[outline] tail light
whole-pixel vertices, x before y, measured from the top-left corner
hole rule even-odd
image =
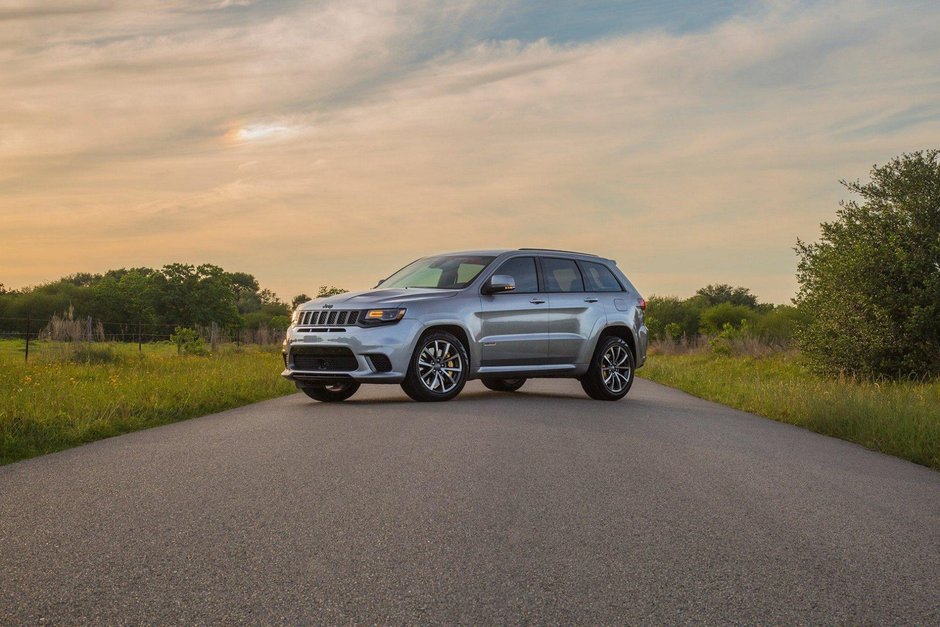
[[[644,311],[646,310],[647,306],[647,302],[644,298],[640,298],[638,304],[638,308]]]

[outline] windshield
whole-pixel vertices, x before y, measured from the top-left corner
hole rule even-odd
[[[494,256],[464,255],[448,255],[420,259],[403,268],[381,283],[381,288],[416,288],[461,289],[470,284],[495,258]]]

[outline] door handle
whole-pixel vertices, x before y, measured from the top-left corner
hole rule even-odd
[[[529,302],[533,304],[544,304],[545,300],[537,298],[532,298]]]
[[[598,302],[598,299],[593,297],[588,297],[584,299],[584,302],[590,303],[594,303]]]

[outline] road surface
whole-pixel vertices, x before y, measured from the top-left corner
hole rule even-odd
[[[940,624],[940,474],[860,447],[716,405],[640,379],[627,399],[617,403],[589,401],[573,380],[531,381],[517,394],[493,393],[472,382],[458,400],[443,404],[414,404],[395,386],[365,387],[351,400],[339,405],[320,404],[296,395],[108,440],[0,468],[0,624],[56,623],[670,623],[703,622]]]

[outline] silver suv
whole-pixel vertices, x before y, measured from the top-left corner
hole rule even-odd
[[[286,368],[281,374],[309,396],[320,401],[342,401],[353,395],[362,383],[398,383],[411,398],[420,401],[452,400],[470,379],[480,379],[488,389],[510,392],[520,389],[528,377],[578,377],[587,395],[598,400],[617,400],[625,396],[633,383],[634,370],[645,362],[648,335],[644,320],[645,301],[613,261],[588,254],[542,249],[522,249],[447,253],[419,259],[379,282],[375,289],[311,300],[295,310],[282,350]]]

